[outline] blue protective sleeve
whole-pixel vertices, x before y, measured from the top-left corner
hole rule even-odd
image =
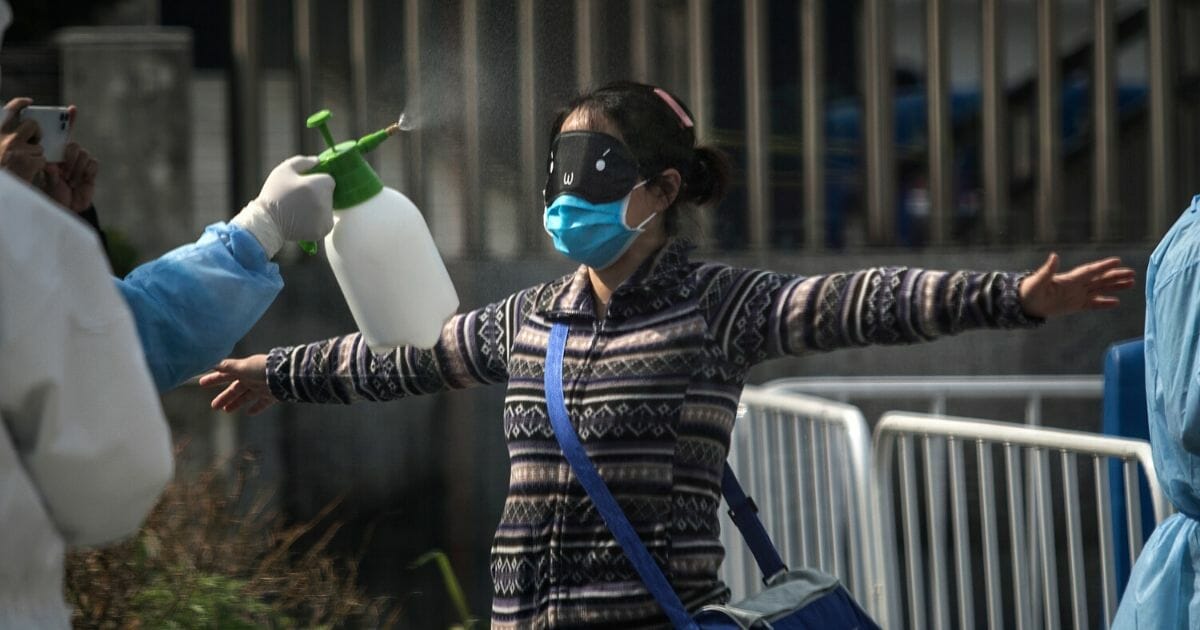
[[[277,265],[269,261],[255,237],[240,227],[218,223],[208,226],[197,242],[182,246],[133,270],[124,280],[117,279],[116,284],[131,309],[151,373],[159,390],[166,391],[208,368],[229,355],[235,343],[243,337],[263,314],[282,288],[283,284]]]

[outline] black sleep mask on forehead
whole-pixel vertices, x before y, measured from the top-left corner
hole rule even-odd
[[[558,196],[565,194],[575,195],[595,204],[612,202],[623,198],[633,190],[639,179],[637,162],[625,145],[615,137],[603,133],[588,131],[572,131],[559,134],[552,145],[547,168],[548,172],[544,193],[545,202],[548,207]]]

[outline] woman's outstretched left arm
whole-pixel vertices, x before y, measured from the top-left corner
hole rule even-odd
[[[731,363],[746,367],[770,358],[869,345],[916,343],[977,328],[1009,328],[1034,326],[1045,318],[1084,310],[1115,307],[1119,301],[1111,294],[1134,286],[1134,272],[1113,258],[1082,265],[1063,273],[1057,273],[1058,257],[1053,253],[1042,267],[1030,274],[1004,272],[940,271],[895,267],[886,267],[809,277],[792,276],[763,271],[726,269],[719,306],[712,311],[713,331]]]

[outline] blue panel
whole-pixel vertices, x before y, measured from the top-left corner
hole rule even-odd
[[[1141,338],[1111,345],[1106,355],[1104,371],[1103,431],[1106,435],[1149,440],[1148,416],[1146,398],[1144,348]],[[1132,566],[1126,550],[1128,533],[1126,514],[1127,507],[1123,486],[1123,472],[1120,462],[1109,461],[1110,489],[1113,496],[1112,525],[1116,554],[1115,563],[1118,598],[1122,597]],[[1143,538],[1148,539],[1155,526],[1150,492],[1144,474],[1139,474]]]

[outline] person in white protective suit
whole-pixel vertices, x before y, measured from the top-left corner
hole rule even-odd
[[[112,283],[96,236],[85,226],[21,180],[0,169],[0,208],[7,236],[0,248],[0,425],[0,628],[68,628],[70,613],[62,597],[65,546],[103,544],[134,533],[173,471],[169,433],[129,310]]]
[[[0,165],[0,208],[6,230],[0,253],[0,628],[69,628],[71,615],[62,595],[65,550],[72,546],[93,546],[115,541],[134,533],[173,473],[170,434],[154,387],[165,390],[223,358],[268,306],[283,285],[271,258],[286,240],[319,239],[332,228],[332,179],[325,175],[303,175],[317,160],[303,157],[289,159],[273,170],[261,192],[233,221],[210,226],[199,240],[140,267],[115,284],[96,233],[23,179],[39,169],[40,150],[33,145],[5,153]],[[0,41],[13,16],[7,1],[0,0]]]

